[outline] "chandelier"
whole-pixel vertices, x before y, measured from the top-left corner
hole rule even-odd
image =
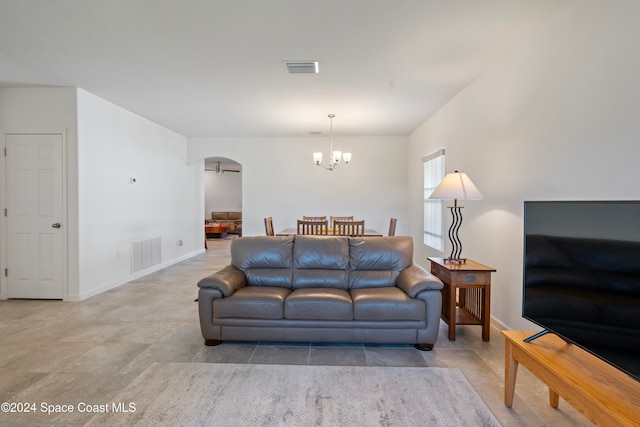
[[[343,153],[337,150],[335,152],[333,149],[333,142],[332,121],[335,116],[334,114],[329,114],[328,116],[330,119],[330,148],[329,152],[330,156],[330,161],[326,164],[322,164],[322,152],[316,152],[312,155],[317,166],[322,166],[326,169],[330,171],[334,170],[341,166],[349,163],[351,159],[351,153]],[[341,160],[344,160],[344,163],[341,163]]]

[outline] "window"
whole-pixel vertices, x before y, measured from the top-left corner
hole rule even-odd
[[[445,150],[441,149],[424,157],[423,156],[424,186],[424,209],[423,213],[424,223],[424,244],[440,251],[444,251],[444,230],[442,200],[432,200],[428,198],[445,176]]]

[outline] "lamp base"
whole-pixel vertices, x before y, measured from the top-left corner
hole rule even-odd
[[[449,207],[451,211],[452,217],[452,222],[448,232],[449,240],[450,240],[452,249],[449,257],[444,260],[449,260],[449,262],[460,263],[464,263],[465,259],[460,257],[462,249],[462,244],[460,240],[458,235],[462,222],[462,216],[461,209],[462,207],[457,205],[457,200],[455,200],[454,205]]]
[[[454,258],[448,257],[443,259],[446,264],[446,262],[458,264],[462,264],[466,262],[467,259],[465,258]]]

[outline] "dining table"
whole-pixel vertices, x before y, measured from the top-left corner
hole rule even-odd
[[[291,228],[286,228],[276,233],[276,236],[285,236],[294,235],[298,234],[296,227],[289,227]],[[378,236],[382,236],[384,235],[375,229],[365,228],[364,232],[364,236],[369,237]],[[333,236],[333,232],[330,227],[326,236]]]

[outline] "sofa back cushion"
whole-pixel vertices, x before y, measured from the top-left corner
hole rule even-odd
[[[227,219],[231,221],[241,221],[242,219],[242,212],[235,211],[231,211],[227,213]]]
[[[400,272],[412,264],[413,252],[413,241],[411,237],[405,236],[395,236],[391,237],[349,237],[350,255],[349,289],[386,287],[395,286]]]
[[[292,270],[293,260],[292,256],[294,236],[251,236],[233,240],[231,244],[231,264],[245,274],[248,286],[274,286],[286,288],[291,288],[292,280]]]
[[[322,287],[348,289],[349,257],[349,243],[347,237],[317,236],[296,235],[293,251],[293,288],[317,288]]]
[[[224,212],[212,211],[211,215],[211,219],[215,221],[226,221],[228,218],[228,212]]]

